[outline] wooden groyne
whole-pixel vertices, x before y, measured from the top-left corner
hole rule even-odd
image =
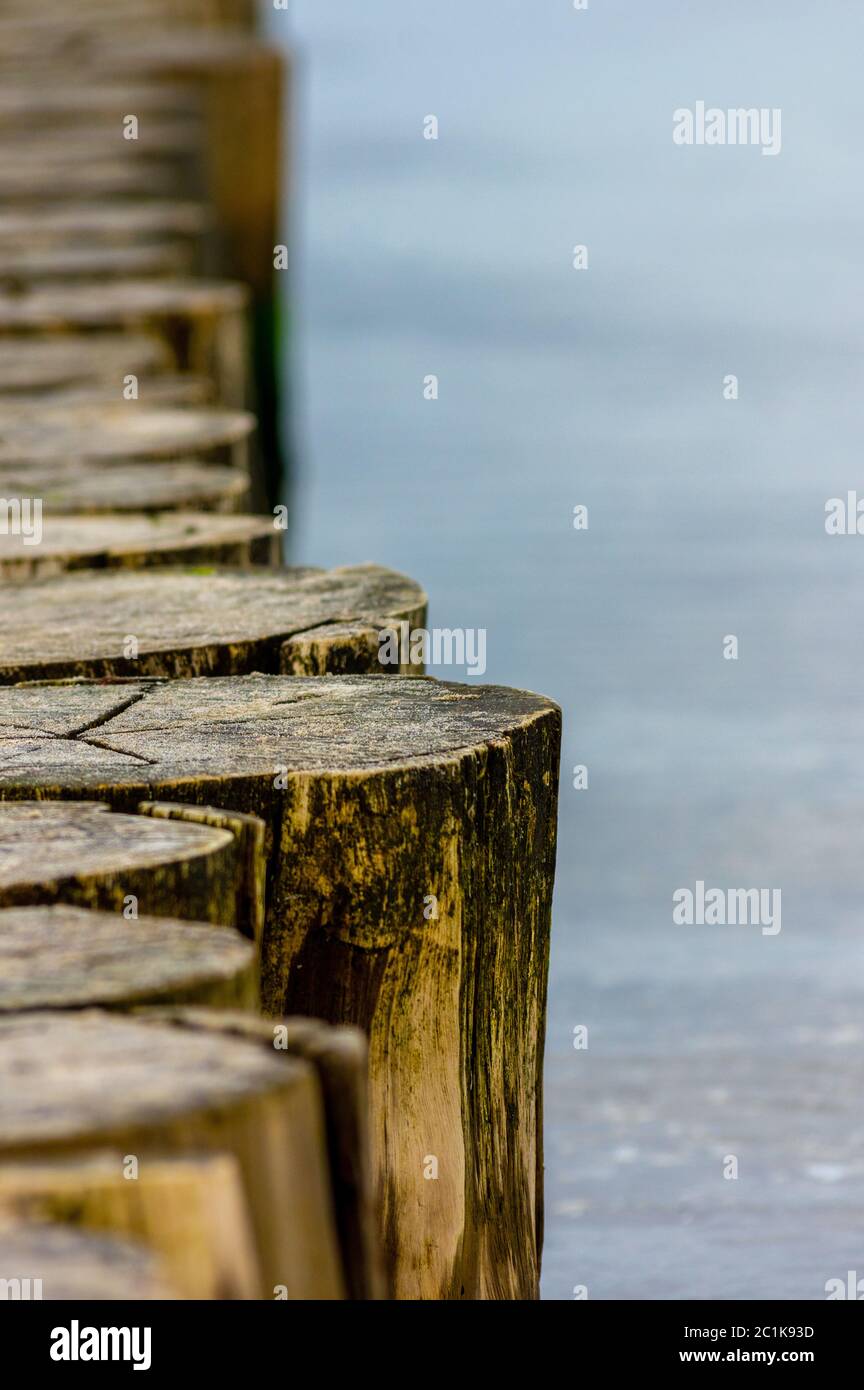
[[[376,565],[286,568],[287,495],[280,417],[277,295],[287,61],[255,32],[253,6],[241,0],[83,0],[66,19],[8,0],[0,5],[0,949],[0,1279],[41,1278],[44,1298],[301,1299],[535,1299],[542,1243],[542,1072],[561,716],[549,699],[519,690],[429,679],[413,656],[382,665],[382,633],[426,627],[428,597],[417,580]]]

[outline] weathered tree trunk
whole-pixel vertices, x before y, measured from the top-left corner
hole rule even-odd
[[[42,516],[40,543],[27,539],[32,528],[6,535],[0,529],[0,580],[17,581],[55,576],[69,571],[93,568],[107,569],[167,566],[238,566],[277,565],[281,557],[280,532],[275,529],[271,518],[235,514],[177,512]]]
[[[289,1298],[340,1299],[346,1294],[329,1178],[323,1108],[316,1069],[298,1058],[280,1058],[240,1038],[204,1031],[179,1029],[119,1014],[97,1011],[29,1013],[0,1017],[0,1164],[58,1160],[98,1149],[111,1151],[119,1171],[134,1158],[139,1175],[166,1156],[229,1153],[237,1160],[253,1229],[261,1281],[258,1297],[273,1297],[276,1289]]]
[[[259,817],[245,812],[206,805],[182,806],[168,801],[152,802],[139,803],[138,814],[160,819],[205,826],[217,831],[230,833],[234,841],[234,859],[233,892],[236,906],[230,911],[226,901],[221,910],[244,935],[258,946],[262,944],[265,921],[266,857],[266,827]]]
[[[89,252],[98,257],[107,249],[116,252],[154,243],[178,247],[190,268],[201,268],[204,260],[204,238],[212,219],[203,203],[187,200],[160,200],[149,199],[70,204],[47,204],[38,208],[22,207],[0,211],[0,259],[21,254],[23,248],[44,258]],[[87,126],[87,131],[101,130],[104,139],[117,144],[116,126]],[[145,119],[145,128],[150,130],[152,119]]]
[[[202,108],[200,95],[186,85],[143,79],[103,78],[79,71],[69,74],[68,54],[61,71],[55,66],[45,81],[34,81],[33,73],[7,72],[0,86],[0,140],[8,143],[24,130],[64,130],[77,125],[103,122],[115,131],[121,128],[124,114],[135,113],[141,120],[200,117]],[[51,31],[58,33],[57,25],[51,24]],[[40,43],[44,48],[44,37],[40,36]],[[0,54],[1,62],[8,54]]]
[[[320,630],[315,662],[306,673],[315,675],[333,647],[328,645],[328,623],[339,623],[353,615],[375,633],[405,619],[418,627],[425,619],[426,596],[417,584],[401,575],[374,565],[325,571],[311,569],[202,574],[154,569],[80,573],[21,585],[16,592],[16,623],[0,640],[0,683],[78,677],[235,675],[256,672],[280,673],[287,646],[296,672],[300,655],[313,647],[304,637],[308,629]],[[337,672],[383,674],[389,670],[378,661],[378,643],[355,647],[349,667],[346,648],[335,643]],[[130,656],[130,637],[136,645]]]
[[[68,407],[40,403],[31,408],[15,408],[5,414],[0,439],[0,465],[33,462],[50,463],[99,460],[118,462],[197,459],[220,462],[248,471],[248,443],[255,426],[254,418],[245,412],[216,409],[155,409],[134,401],[119,400],[114,405]]]
[[[157,1258],[142,1245],[113,1237],[41,1222],[25,1223],[10,1222],[0,1226],[0,1282],[7,1298],[40,1299],[47,1301],[131,1301],[174,1300],[179,1296],[165,1278]]]
[[[188,274],[191,268],[190,258],[182,246],[169,242],[144,242],[124,247],[42,249],[23,244],[15,250],[0,248],[0,293],[16,293],[24,286],[57,280],[93,283],[101,278],[168,278]]]
[[[0,909],[0,1014],[46,1009],[80,1009],[94,1006],[126,1010],[143,1005],[188,1004],[255,1010],[258,1000],[258,964],[255,948],[235,931],[173,918],[138,916],[128,921],[121,913],[98,912],[61,903],[53,905]]]
[[[87,102],[72,120],[32,119],[32,113],[23,109],[13,134],[8,131],[0,118],[0,146],[2,153],[0,184],[5,200],[21,200],[25,205],[39,202],[49,208],[88,197],[99,198],[132,197],[151,201],[155,196],[184,197],[204,192],[202,179],[205,131],[200,114],[149,111],[145,114],[126,104],[109,123],[98,113],[89,121],[86,116]],[[16,35],[5,22],[0,33],[1,62],[9,62]],[[42,33],[34,46],[37,62],[46,48]],[[69,54],[60,70],[64,79],[68,76]],[[54,80],[55,73],[46,71],[42,78],[46,84]],[[133,128],[129,123],[130,115],[137,123]]]
[[[116,384],[120,394],[126,375],[143,376],[164,371],[171,365],[171,355],[164,341],[142,334],[105,332],[97,334],[71,334],[9,338],[0,338],[0,404],[4,405],[19,393],[52,392],[92,383]]]
[[[5,418],[11,418],[15,408],[32,412],[34,408],[74,411],[78,407],[89,408],[116,405],[123,395],[115,383],[93,384],[59,389],[48,396],[44,393],[20,393],[14,398],[0,399],[0,406]],[[206,406],[214,403],[213,384],[208,379],[188,373],[164,373],[138,381],[138,401],[141,407]]]
[[[236,928],[253,941],[261,941],[261,883],[264,875],[263,828],[260,823],[254,839],[247,818],[223,811],[208,818],[200,811],[183,822],[168,819],[170,806],[158,820],[158,804],[143,815],[113,814],[104,803],[68,801],[0,802],[0,908],[61,903],[119,914],[133,910],[143,915],[187,919]],[[93,691],[82,691],[83,703],[74,687],[67,687],[71,701],[64,700],[66,722],[44,719],[41,736],[75,740],[77,756],[97,768],[103,753],[99,740],[100,716],[122,701],[123,688],[101,687],[98,701],[87,698]],[[7,745],[0,745],[4,765],[13,750]]]
[[[370,1149],[368,1076],[368,1046],[361,1030],[351,1027],[332,1027],[316,1019],[294,1017],[270,1022],[248,1013],[231,1013],[220,1010],[184,1007],[149,1011],[149,1017],[178,1026],[214,1030],[239,1036],[287,1056],[300,1057],[316,1066],[323,1097],[335,1211],[349,1297],[356,1300],[381,1300],[389,1293],[381,1259]]]
[[[115,1156],[106,1151],[64,1161],[0,1165],[0,1220],[45,1221],[86,1231],[102,1232],[140,1242],[154,1252],[178,1297],[197,1300],[256,1299],[262,1286],[255,1245],[237,1159],[228,1154],[204,1154],[188,1157],[156,1158],[148,1162],[134,1179],[126,1177]]]
[[[201,461],[177,462],[113,463],[109,460],[80,463],[50,462],[0,466],[0,496],[8,501],[15,498],[42,499],[44,514],[54,515],[184,511],[231,513],[243,512],[248,504],[249,476],[240,469]]]
[[[5,206],[21,203],[27,205],[39,200],[62,201],[75,199],[96,200],[114,197],[154,197],[165,199],[179,196],[184,189],[175,162],[167,158],[147,164],[117,156],[110,158],[106,157],[71,164],[60,153],[52,159],[43,158],[37,169],[26,159],[5,159],[0,166],[0,198]]]
[[[0,737],[6,738],[0,796],[97,795],[128,809],[156,794],[180,802],[220,804],[262,816],[268,826],[269,874],[262,985],[265,1008],[273,1014],[302,1013],[360,1025],[370,1037],[373,1130],[383,1234],[399,1297],[536,1297],[542,1177],[540,1094],[560,728],[559,710],[548,701],[524,692],[397,678],[301,679],[265,676],[126,685],[113,718],[101,703],[100,765],[84,765],[75,755],[75,737],[39,737],[47,712],[74,730],[80,719],[63,713],[67,691],[104,700],[104,686],[0,689]]]
[[[172,280],[116,280],[100,284],[97,294],[89,284],[36,285],[16,294],[0,294],[0,335],[75,331],[126,330],[162,338],[170,350],[174,367],[208,377],[215,383],[218,401],[225,407],[242,410],[252,401],[248,364],[248,289],[239,282],[180,279]]]

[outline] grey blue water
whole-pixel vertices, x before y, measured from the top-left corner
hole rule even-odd
[[[543,691],[564,706],[565,737],[547,1054],[545,1298],[824,1298],[826,1280],[864,1272],[864,808],[861,627],[864,536],[825,534],[825,501],[863,487],[861,65],[864,9],[842,0],[728,0],[722,7],[686,0],[593,0],[580,12],[567,0],[298,0],[270,25],[298,50],[295,101],[293,380],[298,471],[293,559],[322,565],[375,560],[417,576],[432,594],[432,625],[487,629],[487,680]],[[781,889],[783,926],[674,924],[671,894],[700,880],[710,887]],[[675,145],[673,112],[710,107],[781,110],[781,150],[764,155],[758,144]],[[588,529],[572,527],[577,505],[588,507]],[[438,399],[423,398],[427,376],[438,377]],[[423,138],[428,115],[438,118],[438,140]],[[587,247],[587,268],[573,268],[575,245]],[[573,787],[575,766],[587,768],[587,788]]]

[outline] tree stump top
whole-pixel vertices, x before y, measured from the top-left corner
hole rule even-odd
[[[357,773],[432,765],[440,767],[467,754],[481,756],[490,742],[510,736],[558,710],[551,701],[531,693],[497,687],[456,685],[418,676],[296,677],[252,675],[125,683],[112,687],[91,683],[0,688],[0,791],[94,792],[116,786],[154,787],[190,781],[203,788],[209,783],[254,776],[273,779],[287,768],[293,773]],[[97,750],[74,731],[92,720],[99,720]],[[81,715],[91,705],[91,720]]]
[[[16,130],[34,125],[65,124],[70,121],[89,120],[98,115],[119,127],[123,115],[132,112],[140,115],[150,113],[162,118],[169,114],[197,114],[200,110],[200,100],[187,86],[146,79],[117,82],[101,78],[94,80],[92,73],[75,81],[68,80],[68,66],[65,74],[53,74],[50,82],[34,83],[32,73],[5,74],[0,89],[0,125],[7,123]]]
[[[154,338],[132,333],[103,333],[82,335],[72,334],[55,337],[35,337],[20,339],[0,339],[0,395],[22,391],[47,390],[89,381],[112,379],[120,384],[125,373],[142,375],[164,367],[169,360],[166,346]]]
[[[122,400],[125,374],[115,366],[113,378],[64,384],[49,391],[28,390],[4,394],[0,385],[0,402],[4,419],[11,420],[16,412],[30,417],[36,410],[53,411],[114,406]],[[177,407],[207,407],[214,397],[214,385],[208,377],[185,371],[174,371],[145,376],[138,384],[140,406],[154,408]]]
[[[192,318],[242,310],[249,302],[249,291],[242,282],[192,279],[171,280],[118,280],[101,284],[95,294],[92,285],[74,284],[51,286],[35,286],[20,294],[0,293],[0,330],[62,327],[72,324],[96,327],[120,324],[144,318],[177,317]]]
[[[89,124],[79,123],[52,129],[24,129],[18,135],[13,154],[23,160],[28,157],[37,165],[44,159],[52,160],[60,153],[72,162],[102,155],[117,155],[117,133],[103,123],[95,122]],[[200,155],[204,136],[202,122],[192,117],[163,117],[155,113],[142,126],[137,139],[124,141],[124,157],[144,159],[165,154],[190,157]]]
[[[249,477],[243,470],[226,465],[197,461],[130,463],[89,460],[85,469],[75,462],[27,462],[20,464],[0,464],[0,498],[42,498],[44,510],[55,515],[75,513],[95,514],[133,512],[239,510],[248,496]]]
[[[39,1222],[0,1224],[0,1279],[30,1281],[29,1297],[34,1298],[35,1281],[40,1281],[41,1299],[48,1301],[108,1301],[173,1300],[178,1296],[163,1279],[158,1259],[143,1244],[62,1225]]]
[[[113,405],[91,406],[83,405],[58,409],[36,405],[31,410],[22,408],[4,416],[0,428],[0,465],[25,460],[186,458],[247,440],[255,427],[255,418],[247,412],[217,409],[152,408],[128,401]]]
[[[89,245],[22,245],[16,248],[0,245],[0,291],[16,291],[21,284],[75,280],[85,280],[92,284],[102,279],[144,276],[169,276],[182,273],[187,267],[187,259],[182,247],[172,242],[143,241],[125,245],[95,246]]]
[[[128,922],[122,915],[64,904],[0,909],[0,1014],[41,1009],[75,1009],[95,1006],[127,1008],[185,999],[219,998],[222,989],[246,987],[249,997],[254,997],[253,974],[256,968],[256,949],[234,930],[164,917],[141,917]]]
[[[169,26],[129,26],[121,30],[96,26],[87,16],[70,15],[57,18],[50,26],[34,27],[32,20],[12,16],[0,22],[3,43],[0,54],[10,65],[25,57],[52,70],[52,64],[67,64],[71,44],[77,62],[87,71],[114,74],[121,71],[144,72],[177,69],[206,72],[214,66],[274,58],[274,49],[258,36],[232,26],[206,26],[182,21],[182,16]],[[125,111],[138,109],[127,104]]]
[[[306,1088],[308,1075],[306,1065],[273,1050],[272,1055],[255,1043],[214,1033],[181,1029],[98,1010],[75,1012],[35,1012],[0,1016],[0,1158],[14,1152],[101,1141],[219,1111],[268,1094],[290,1092],[297,1083]]]
[[[0,682],[73,676],[203,674],[213,671],[279,671],[281,643],[326,623],[357,623],[381,629],[423,611],[427,597],[416,583],[398,573],[373,565],[336,569],[197,573],[174,570],[87,572],[22,585],[15,592],[16,623],[0,633]],[[124,659],[124,642],[131,633],[137,640],[136,660]]]
[[[127,241],[156,236],[195,237],[206,231],[211,221],[206,205],[192,201],[143,199],[120,202],[103,201],[73,205],[47,205],[36,210],[25,208],[0,210],[0,246],[30,245],[48,240],[74,241],[77,237],[90,244],[116,240]]]
[[[19,902],[31,893],[99,877],[138,873],[172,864],[189,865],[231,845],[231,832],[204,824],[111,812],[106,805],[96,802],[33,802],[0,803],[0,904]],[[95,702],[86,699],[87,710],[75,697],[75,687],[68,687],[71,703],[59,722],[51,717],[43,724],[44,736],[69,737],[95,711],[116,707],[119,690],[103,687]],[[77,737],[87,738],[86,728]]]
[[[0,198],[27,201],[106,197],[131,195],[142,197],[152,192],[164,198],[180,192],[180,175],[175,162],[168,159],[154,160],[148,162],[103,156],[86,162],[70,162],[59,153],[50,160],[45,156],[37,168],[25,160],[4,161],[0,166]]]
[[[271,518],[239,514],[175,512],[43,515],[41,542],[37,545],[28,544],[25,534],[0,534],[0,578],[17,581],[84,568],[136,568],[160,565],[269,564],[275,561],[279,540]]]

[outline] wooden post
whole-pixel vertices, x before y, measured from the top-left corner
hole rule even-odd
[[[289,65],[283,52],[237,30],[172,27],[168,33],[146,27],[130,34],[122,28],[106,29],[75,21],[26,30],[19,39],[25,52],[37,50],[48,69],[62,66],[73,38],[79,62],[99,80],[126,74],[133,80],[161,80],[195,90],[202,101],[207,133],[205,144],[206,188],[215,213],[216,258],[225,272],[250,286],[255,392],[253,407],[260,418],[264,496],[271,506],[279,500],[282,454],[278,414],[280,329],[276,261],[283,167],[282,126]],[[140,160],[115,161],[91,159],[70,171],[68,186],[61,185],[63,196],[140,194]],[[33,199],[35,190],[16,185],[14,168],[5,179],[9,194]],[[159,192],[171,191],[169,166],[152,164],[164,181]],[[136,114],[135,105],[128,101],[124,111]],[[26,168],[16,177],[26,179]]]
[[[0,251],[0,293],[16,293],[29,284],[60,280],[68,282],[83,281],[90,283],[99,275],[107,279],[137,277],[169,278],[189,273],[190,263],[183,247],[169,242],[150,242],[125,247],[85,248],[47,251],[23,245],[16,250]]]
[[[0,466],[27,463],[87,462],[107,460],[121,462],[159,460],[214,460],[249,472],[248,452],[255,419],[244,412],[206,408],[199,409],[155,408],[133,401],[121,401],[113,405],[71,407],[67,403],[21,406],[5,411],[0,435]]]
[[[144,1005],[191,1004],[254,1009],[258,1000],[258,964],[254,946],[233,930],[166,917],[137,916],[129,920],[121,913],[99,912],[60,903],[54,905],[0,909],[0,1014],[45,1009],[76,1009],[92,1007],[127,1010]]]
[[[203,818],[155,823],[151,815],[112,814],[106,805],[93,801],[71,802],[42,800],[0,804],[0,909],[63,903],[122,916],[132,910],[147,916],[184,918],[237,929],[254,941],[261,940],[259,892],[263,876],[263,846],[250,868],[250,847],[238,818],[224,814],[217,825]],[[91,690],[82,705],[73,687],[69,687],[66,714],[69,724],[50,718],[43,727],[43,736],[64,738],[78,728],[76,758],[98,766],[102,751],[98,730],[101,714],[122,703],[126,686],[101,687],[102,693],[94,703]]]
[[[0,683],[14,683],[29,680],[143,676],[174,677],[280,672],[286,642],[296,651],[306,631],[354,615],[381,631],[404,619],[419,627],[425,618],[426,595],[411,579],[377,566],[362,566],[328,571],[305,569],[294,571],[202,574],[154,569],[83,573],[22,585],[16,592],[16,624],[0,641]],[[379,663],[377,646],[361,653],[353,673],[387,674],[388,668]],[[134,652],[130,657],[129,638],[134,635]],[[345,670],[340,651],[337,670]]]
[[[111,197],[156,197],[162,199],[178,196],[184,186],[172,161],[166,159],[149,163],[120,157],[95,159],[71,165],[60,153],[52,159],[43,158],[37,170],[26,158],[5,159],[0,166],[0,198],[5,206],[18,203],[27,204],[46,198],[50,201],[90,200]]]
[[[135,1159],[139,1175],[165,1157],[228,1153],[236,1160],[251,1221],[261,1281],[257,1296],[320,1299],[342,1299],[345,1289],[329,1174],[323,1105],[316,1069],[299,1058],[282,1058],[240,1038],[204,1031],[179,1029],[133,1017],[97,1011],[12,1014],[0,1019],[0,1165],[62,1160],[100,1149],[109,1150],[121,1174],[124,1162]]]
[[[26,1288],[25,1298],[40,1298],[46,1301],[130,1301],[175,1300],[179,1294],[167,1281],[156,1257],[142,1245],[113,1237],[42,1222],[26,1223],[8,1222],[0,1225],[0,1279],[16,1290]]]
[[[20,393],[0,399],[0,408],[4,420],[11,421],[16,414],[34,416],[36,411],[48,412],[61,409],[72,413],[80,407],[91,408],[117,405],[119,393],[116,385],[109,383],[92,383],[84,385],[58,389],[50,392]],[[166,372],[137,382],[138,401],[128,403],[154,408],[181,406],[205,407],[213,403],[213,383],[204,378],[187,373],[172,373]]]
[[[241,411],[250,403],[251,391],[248,367],[247,289],[239,283],[180,279],[175,280],[115,280],[99,285],[98,292],[90,284],[36,285],[19,294],[0,293],[0,336],[53,332],[75,332],[125,329],[159,338],[166,342],[174,366],[212,379],[220,405]]]
[[[299,1057],[315,1066],[322,1092],[335,1213],[349,1298],[357,1300],[379,1300],[389,1296],[379,1247],[370,1147],[368,1085],[368,1045],[360,1029],[329,1025],[312,1018],[260,1019],[249,1013],[187,1006],[148,1010],[146,1017],[178,1027],[209,1030],[240,1037],[287,1057]]]
[[[13,534],[0,533],[0,579],[10,582],[52,577],[69,571],[92,568],[107,569],[167,566],[278,566],[281,556],[280,535],[270,518],[242,514],[196,513],[179,511],[167,512],[42,515],[39,545],[29,543],[30,526]]]
[[[5,406],[19,393],[47,393],[88,383],[115,383],[118,400],[122,396],[124,378],[129,374],[141,377],[166,370],[171,364],[171,355],[167,344],[157,338],[142,334],[105,332],[98,334],[72,334],[7,338],[0,337],[0,405]]]
[[[31,73],[5,72],[0,87],[0,141],[9,144],[22,132],[33,131],[57,132],[100,123],[121,135],[124,115],[137,114],[141,120],[198,119],[203,114],[201,95],[187,84],[171,84],[158,80],[121,79],[103,78],[86,71],[70,76],[67,57],[60,69],[51,66],[39,81]],[[59,35],[53,15],[50,27]],[[40,194],[33,202],[42,203],[46,197]],[[45,47],[44,33],[38,42]],[[44,193],[50,201],[50,189]]]
[[[247,510],[250,478],[242,469],[199,461],[125,463],[108,460],[88,461],[86,465],[71,460],[39,463],[0,464],[0,499],[37,498],[42,500],[44,513],[54,515],[138,512],[184,511],[232,513]]]
[[[114,716],[104,711],[98,737],[106,757],[84,766],[73,755],[75,739],[34,738],[49,710],[61,718],[67,691],[103,693],[100,685],[0,688],[0,734],[8,754],[0,771],[0,797],[27,798],[36,786],[61,796],[96,795],[128,809],[156,794],[178,802],[219,804],[259,815],[268,827],[268,907],[263,948],[262,997],[270,1014],[303,1013],[360,1026],[369,1035],[373,1129],[382,1236],[394,1273],[394,1292],[401,1298],[529,1298],[537,1296],[541,1210],[541,1078],[560,727],[559,711],[550,702],[525,692],[396,677],[295,678],[263,675],[129,684]]]
[[[67,256],[89,252],[96,258],[108,249],[114,253],[157,243],[175,247],[191,270],[203,266],[205,235],[211,223],[211,216],[203,202],[149,199],[138,201],[106,201],[94,203],[51,204],[0,211],[0,257],[15,256],[25,250],[40,254],[48,267],[52,255]],[[92,273],[100,274],[97,265]]]
[[[48,1221],[81,1231],[108,1232],[140,1242],[154,1252],[178,1297],[197,1300],[256,1299],[262,1284],[238,1160],[226,1153],[152,1159],[133,1181],[126,1178],[114,1154],[104,1151],[63,1161],[0,1165],[0,1220]]]

